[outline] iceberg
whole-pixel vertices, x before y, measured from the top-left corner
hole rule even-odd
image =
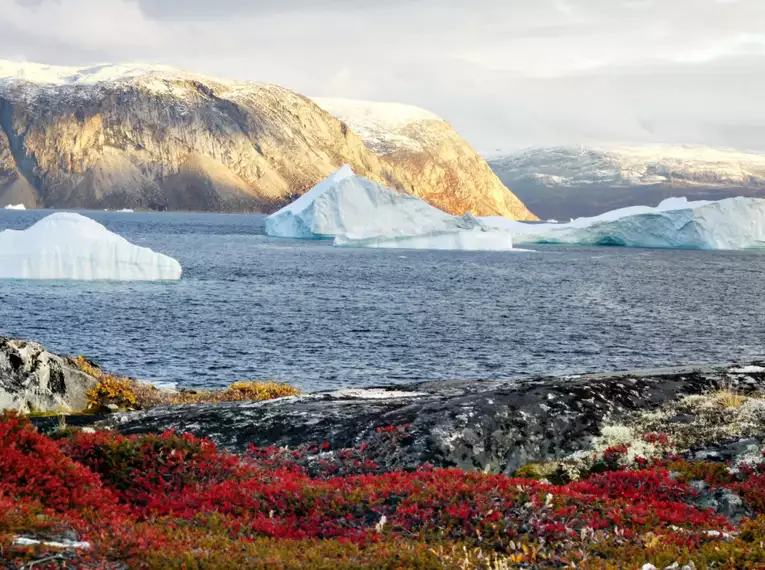
[[[16,205],[6,205],[3,209],[10,210],[26,210],[26,207],[22,204],[18,204]]]
[[[638,206],[620,209],[591,218],[580,218],[565,224],[530,224],[495,218],[483,219],[484,223],[497,227],[502,227],[511,232],[516,243],[554,243],[588,245],[613,245],[633,247],[719,250],[753,249],[765,247],[765,199],[735,197],[717,201],[689,201],[684,198],[669,198],[656,207]]]
[[[182,269],[178,261],[168,256],[132,244],[124,238],[111,232],[94,220],[76,213],[55,213],[44,218],[25,230],[7,230],[0,232],[0,278],[7,279],[125,280],[134,281],[161,280],[177,280],[181,278]]]
[[[511,232],[488,226],[470,214],[460,217],[450,215],[413,196],[401,193],[355,174],[349,166],[345,165],[298,199],[267,218],[265,224],[268,236],[304,239],[334,239],[335,246],[350,247],[467,250],[480,251],[505,251],[513,249]]]

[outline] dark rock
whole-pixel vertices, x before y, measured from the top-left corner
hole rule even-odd
[[[39,344],[22,340],[0,337],[0,411],[9,409],[27,413],[33,412],[50,413],[58,412],[67,413],[83,411],[87,404],[87,392],[97,383],[96,379],[80,371],[70,359],[53,354],[47,351]]]
[[[723,462],[735,466],[749,458],[759,455],[761,451],[765,446],[765,436],[756,438],[736,439],[711,445],[699,450],[694,450],[691,455],[694,460],[703,461]],[[765,425],[763,429],[765,432]]]
[[[739,524],[744,517],[750,517],[754,515],[745,505],[741,497],[729,489],[725,488],[711,487],[704,481],[691,481],[690,486],[698,495],[689,501],[700,509],[710,509],[717,513],[727,517],[735,524]]]
[[[601,374],[570,378],[548,378],[502,382],[429,382],[402,387],[365,390],[344,390],[258,403],[231,403],[161,408],[112,416],[100,425],[115,428],[126,434],[157,432],[172,429],[210,438],[222,447],[235,452],[242,452],[250,445],[294,446],[310,442],[329,442],[333,448],[352,447],[371,437],[377,427],[409,424],[412,437],[405,443],[403,467],[415,467],[427,461],[435,465],[510,473],[526,463],[562,459],[574,452],[588,449],[604,423],[616,422],[634,412],[655,409],[682,396],[708,392],[726,378],[728,367],[709,367],[702,369],[682,368],[624,374]]]

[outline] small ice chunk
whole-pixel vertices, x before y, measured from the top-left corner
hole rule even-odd
[[[750,365],[736,368],[731,368],[728,373],[737,374],[744,374],[761,373],[765,373],[765,367]]]
[[[331,393],[338,398],[375,400],[422,397],[429,395],[427,393],[391,390],[383,389],[345,388]]]
[[[26,210],[26,208],[24,204],[17,204],[15,205],[6,205],[3,209],[10,210]]]

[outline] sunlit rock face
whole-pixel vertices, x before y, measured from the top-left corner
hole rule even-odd
[[[218,80],[162,66],[109,65],[86,68],[68,68],[0,61],[0,206],[11,204],[57,208],[131,209],[272,212],[291,201],[344,164],[350,164],[356,172],[409,194],[419,196],[453,214],[499,215],[530,219],[531,215],[473,151],[444,121],[427,121],[428,144],[415,153],[403,140],[401,152],[382,152],[370,147],[346,124],[304,96],[273,85]]]

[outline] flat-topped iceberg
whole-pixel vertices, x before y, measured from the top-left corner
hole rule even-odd
[[[111,232],[94,220],[75,213],[55,213],[39,221],[24,231],[8,230],[0,232],[0,278],[11,279],[123,280],[136,281],[161,280],[177,280],[181,278],[182,269],[178,261],[168,256],[132,244],[122,237]]]
[[[656,207],[638,206],[620,209],[591,218],[581,218],[565,224],[529,224],[494,218],[483,218],[485,224],[507,229],[511,232],[516,243],[558,243],[588,245],[614,245],[636,247],[720,250],[752,249],[765,247],[765,200],[736,197],[713,202],[707,201],[690,202],[684,198],[669,198]]]
[[[6,205],[3,209],[10,210],[26,210],[26,208],[24,204],[17,204],[15,205]]]
[[[505,251],[512,249],[512,235],[505,230],[491,227],[468,214],[463,217],[452,216],[413,196],[401,193],[355,174],[350,167],[344,166],[292,203],[266,218],[266,232],[268,236],[308,239],[334,238],[334,244],[338,246],[387,248]]]

